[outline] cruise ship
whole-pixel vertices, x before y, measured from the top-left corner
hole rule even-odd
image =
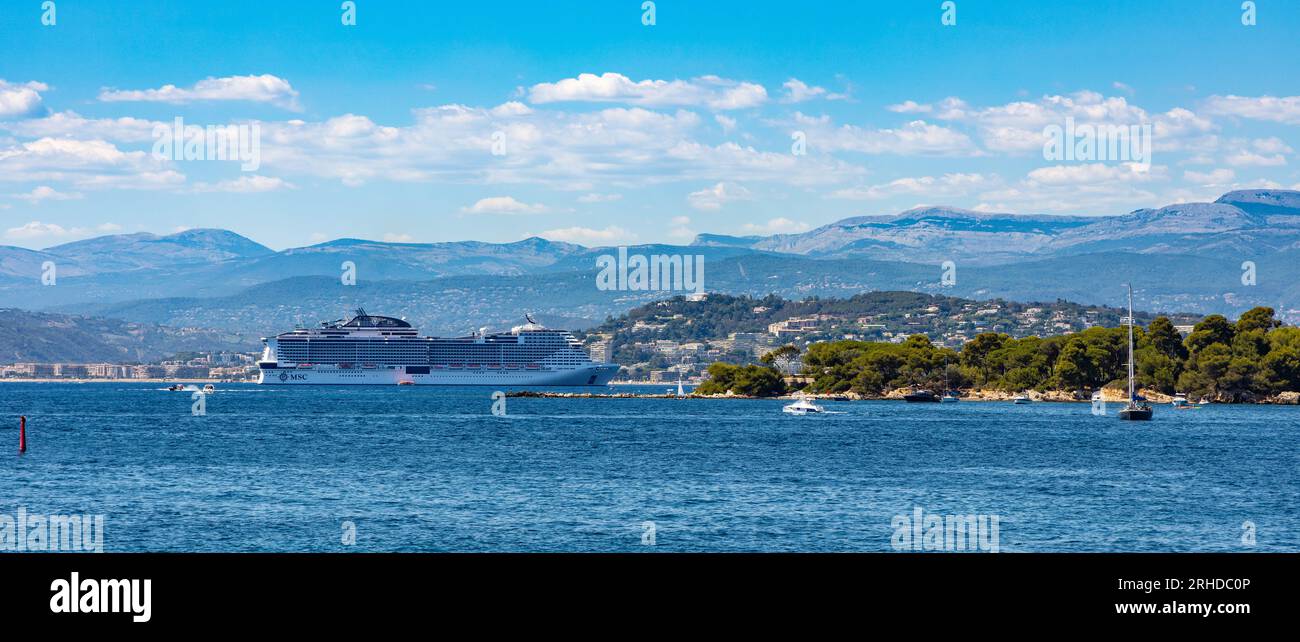
[[[510,386],[605,386],[619,370],[616,364],[593,362],[578,340],[568,331],[547,329],[528,316],[527,322],[506,333],[491,334],[481,331],[470,336],[450,338],[422,337],[408,322],[396,318],[372,315],[359,308],[352,319],[321,323],[319,328],[301,328],[263,339],[265,347],[258,364],[260,371],[258,383],[269,385],[481,385]]]

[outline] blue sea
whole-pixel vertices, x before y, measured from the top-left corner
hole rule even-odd
[[[157,383],[0,383],[0,435],[8,454],[0,457],[0,514],[103,514],[105,551],[894,551],[897,517],[924,514],[997,516],[1001,551],[1300,551],[1300,407],[1217,406],[1181,411],[1159,406],[1154,422],[1134,424],[1092,414],[1089,404],[824,402],[831,415],[785,416],[780,400],[508,398],[505,417],[492,416],[492,389],[419,387],[268,387],[223,383],[206,400],[206,416],[193,416],[191,393],[167,392]],[[18,415],[28,415],[28,453],[17,455]]]

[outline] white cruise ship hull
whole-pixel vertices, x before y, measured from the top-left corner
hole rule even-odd
[[[420,372],[408,373],[405,367],[365,369],[318,365],[308,368],[261,368],[258,383],[268,385],[380,385],[509,386],[606,386],[618,371],[616,364],[592,364],[591,366],[566,370],[486,369],[477,370],[420,368],[414,370],[428,370],[427,374]]]

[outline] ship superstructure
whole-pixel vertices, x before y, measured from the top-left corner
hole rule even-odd
[[[321,323],[318,328],[300,328],[263,339],[265,346],[259,365],[259,384],[358,384],[589,386],[605,386],[618,370],[618,365],[593,362],[580,343],[570,332],[545,328],[528,317],[528,322],[505,333],[490,334],[483,330],[467,336],[450,338],[422,337],[406,320],[368,314],[360,308],[352,319]]]

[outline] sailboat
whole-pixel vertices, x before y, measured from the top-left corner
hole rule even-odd
[[[1128,330],[1128,400],[1124,408],[1118,412],[1120,420],[1146,421],[1151,419],[1153,414],[1152,407],[1144,401],[1139,402],[1135,391],[1135,369],[1133,327],[1135,320],[1133,315],[1132,294],[1131,283],[1128,287],[1128,303],[1129,311],[1127,320]]]
[[[940,400],[943,403],[955,403],[960,401],[960,397],[957,391],[951,389],[948,374],[948,363],[945,359],[945,369],[944,367],[945,380],[944,385],[945,391]]]

